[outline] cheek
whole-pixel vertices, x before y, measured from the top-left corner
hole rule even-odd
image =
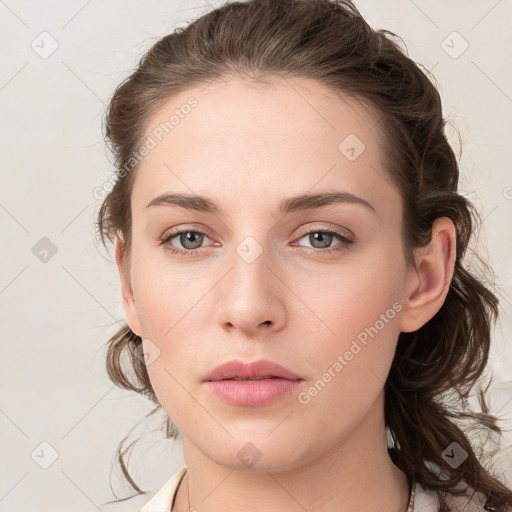
[[[134,255],[132,266],[132,282],[137,310],[143,331],[145,336],[163,341],[173,337],[175,331],[188,321],[188,311],[192,312],[207,291],[207,283],[198,277],[201,273],[189,266],[188,268],[173,263],[163,248],[140,248]]]
[[[312,322],[306,330],[317,339],[316,350],[306,354],[311,366],[316,371],[315,379],[320,379],[317,388],[325,389],[335,400],[337,395],[349,402],[355,401],[364,408],[364,396],[371,400],[384,384],[393,358],[399,333],[398,320],[402,306],[399,301],[401,277],[398,261],[392,254],[387,258],[377,251],[367,258],[363,257],[356,264],[339,271],[331,270],[315,282],[329,282],[328,289],[323,288],[322,293],[312,292],[310,279],[303,280],[298,295],[308,298],[308,308],[316,314],[307,313]]]
[[[325,332],[331,331],[334,337],[346,340],[355,336],[365,329],[373,325],[401,298],[401,290],[403,278],[399,260],[394,254],[387,255],[383,252],[366,250],[346,264],[324,270],[321,274],[316,270],[318,277],[313,280],[306,275],[302,280],[302,290],[297,293],[307,298],[307,302],[313,312],[324,322],[326,327]],[[395,316],[391,310],[390,316],[392,321]],[[324,282],[326,286],[319,286]]]
[[[204,368],[205,324],[206,318],[211,323],[212,315],[211,304],[208,298],[208,291],[211,287],[210,280],[200,278],[201,272],[184,270],[168,263],[161,257],[146,257],[141,253],[133,263],[132,272],[132,283],[139,318],[144,339],[152,340],[148,345],[158,355],[147,367],[152,386],[159,401],[167,412],[174,418],[177,412],[186,410],[191,397],[183,390],[191,388],[189,378],[196,368]]]

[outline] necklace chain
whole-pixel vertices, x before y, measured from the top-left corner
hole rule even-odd
[[[411,488],[409,502],[407,510],[407,512],[414,512],[415,491],[415,482],[414,478],[412,479]]]

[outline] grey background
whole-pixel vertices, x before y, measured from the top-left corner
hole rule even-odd
[[[0,510],[75,511],[114,510],[102,503],[114,498],[108,480],[117,443],[141,419],[131,437],[148,432],[133,454],[131,471],[140,487],[156,491],[183,463],[180,443],[167,442],[157,428],[164,416],[143,420],[153,405],[141,398],[112,386],[104,368],[104,345],[123,317],[116,264],[103,258],[96,245],[93,225],[100,203],[93,195],[94,188],[103,185],[113,171],[103,144],[100,124],[106,103],[114,89],[155,41],[187,18],[200,16],[206,3],[199,1],[74,0],[70,1],[0,0],[0,103],[2,162],[0,197],[0,225],[3,249],[0,270],[0,316],[3,351],[0,394]],[[436,74],[449,123],[448,133],[458,155],[460,151],[457,130],[463,139],[461,190],[475,202],[485,221],[474,246],[494,269],[503,314],[495,330],[490,368],[494,375],[491,408],[503,418],[502,426],[512,431],[512,273],[510,264],[512,248],[512,185],[511,158],[512,76],[510,65],[512,42],[512,1],[362,0],[355,3],[373,26],[394,31],[406,42],[410,56]],[[512,433],[505,434],[498,467],[512,484]],[[118,496],[129,495],[117,465],[111,479]],[[146,497],[119,505],[115,510],[135,510],[150,498]],[[46,470],[40,466],[52,462],[52,452],[58,457]]]

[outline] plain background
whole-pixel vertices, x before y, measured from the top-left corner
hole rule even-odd
[[[154,491],[183,464],[180,442],[167,441],[157,429],[164,416],[144,420],[153,405],[141,398],[113,386],[104,370],[105,343],[124,318],[115,260],[107,261],[95,242],[94,222],[100,203],[91,193],[114,172],[102,139],[101,124],[105,106],[116,85],[132,70],[146,49],[184,20],[200,15],[208,5],[202,1],[73,0],[65,2],[33,0],[0,0],[0,103],[2,162],[0,197],[0,225],[3,249],[0,270],[0,319],[2,331],[2,360],[0,406],[0,510],[68,511],[83,512],[111,509],[102,503],[113,499],[109,478],[117,443],[142,419],[131,435],[149,432],[137,446],[130,467],[139,486]],[[404,39],[411,57],[433,72],[438,81],[448,122],[447,133],[459,155],[458,131],[463,139],[461,189],[476,204],[484,220],[476,247],[494,269],[502,308],[501,320],[494,331],[491,368],[495,379],[492,389],[492,411],[503,418],[502,427],[512,431],[512,276],[510,255],[512,251],[512,185],[511,158],[512,112],[511,33],[512,1],[362,0],[355,2],[373,27],[394,31]],[[512,486],[512,433],[505,434],[500,466]],[[115,465],[111,483],[120,498],[131,494]],[[117,510],[135,510],[147,497],[127,503]]]

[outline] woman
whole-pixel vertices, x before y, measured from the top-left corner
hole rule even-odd
[[[157,42],[142,59],[137,70],[117,88],[107,111],[106,135],[116,157],[117,177],[99,212],[98,226],[103,242],[114,242],[127,324],[108,343],[107,368],[113,383],[147,396],[167,413],[167,437],[182,436],[186,464],[140,511],[309,511],[448,511],[469,504],[468,510],[505,510],[512,505],[512,492],[483,466],[458,421],[469,419],[485,431],[500,432],[481,395],[483,413],[468,409],[468,394],[481,377],[489,354],[491,325],[499,310],[497,297],[462,265],[472,231],[472,205],[457,192],[458,164],[445,136],[440,97],[433,83],[384,31],[373,31],[349,0],[252,0],[225,4]],[[130,375],[120,363],[125,353],[135,374]],[[142,492],[129,475],[119,454],[125,476],[137,491]]]

